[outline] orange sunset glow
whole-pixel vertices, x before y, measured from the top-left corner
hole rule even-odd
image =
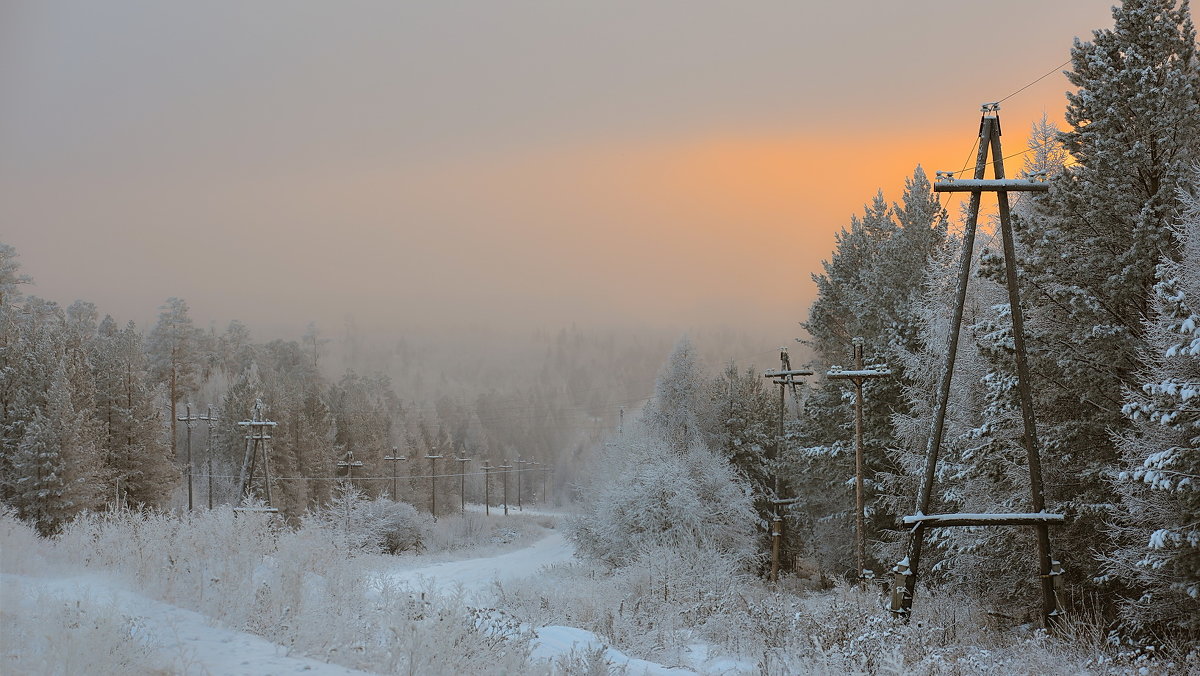
[[[1106,22],[1107,3],[1013,3],[996,17],[993,9],[924,2],[839,9],[813,3],[772,4],[747,11],[704,3],[559,7],[520,2],[503,11],[484,3],[420,9],[314,3],[215,4],[184,10],[122,1],[104,9],[47,3],[6,4],[0,26],[0,78],[9,110],[0,116],[3,240],[15,246],[40,295],[63,302],[85,297],[121,317],[147,323],[167,296],[187,297],[201,322],[254,318],[262,332],[293,336],[311,321],[335,327],[347,318],[385,329],[482,323],[503,326],[735,326],[776,343],[794,338],[815,290],[809,277],[830,254],[835,234],[879,189],[893,202],[913,170],[959,169],[969,154],[981,101],[998,99],[1051,72],[1003,106],[1006,152],[1023,150],[1028,126],[1044,112],[1059,121],[1068,84],[1054,67],[1066,60],[1072,38]],[[984,35],[969,32],[986,15],[993,27]]]

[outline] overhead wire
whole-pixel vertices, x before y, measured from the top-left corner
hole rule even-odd
[[[1068,58],[1068,59],[1036,79],[1025,85],[997,101],[997,103],[1001,103],[1020,93],[1049,76],[1060,70],[1065,66],[1071,63],[1072,59]]]
[[[1073,59],[1068,59],[1055,67],[996,101],[996,103],[1002,103],[1012,98],[1070,64]],[[974,153],[978,144],[978,136],[961,170],[953,172],[954,175],[962,174],[974,167],[969,167],[971,157]],[[1006,156],[1001,159],[1010,159],[1044,147],[1053,141],[1053,139],[1034,147]],[[939,196],[939,206],[944,209],[946,205]]]

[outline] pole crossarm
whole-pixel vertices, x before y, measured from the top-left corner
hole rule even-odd
[[[859,370],[840,370],[835,368],[830,370],[825,374],[826,378],[835,380],[840,379],[848,379],[854,381],[875,378],[891,377],[894,373],[890,370],[865,369]]]
[[[1026,192],[1049,192],[1049,183],[1020,179],[960,179],[948,180],[944,179],[934,183],[933,188],[934,192],[966,192],[987,191]]]
[[[763,377],[770,378],[777,378],[799,376],[809,376],[814,375],[814,371],[802,370],[768,370],[764,372]]]
[[[912,526],[919,524],[925,527],[982,526],[1060,525],[1065,523],[1065,515],[1052,513],[1040,512],[1036,513],[971,513],[921,514],[902,516],[902,524]]]

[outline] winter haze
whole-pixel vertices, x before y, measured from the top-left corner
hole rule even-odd
[[[349,316],[367,331],[478,326],[525,328],[735,326],[773,346],[792,340],[815,291],[809,277],[832,247],[834,233],[882,187],[890,201],[919,161],[926,170],[960,168],[968,154],[978,103],[1001,97],[1067,60],[1068,40],[1108,21],[1108,3],[921,3],[770,2],[748,7],[721,3],[322,3],[5,2],[0,7],[0,221],[38,295],[64,303],[83,297],[118,318],[149,326],[167,296],[185,298],[201,326],[240,318],[259,334],[296,338],[310,321],[335,334]],[[1057,71],[1005,107],[1008,146],[1015,148],[1044,108],[1057,118],[1066,81]]]

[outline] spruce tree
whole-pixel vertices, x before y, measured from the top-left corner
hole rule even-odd
[[[1200,195],[1200,166],[1193,175],[1193,192],[1184,196],[1188,208],[1178,234],[1182,256],[1176,261],[1166,258],[1159,267],[1152,305],[1155,319],[1147,326],[1147,346],[1142,352],[1141,387],[1127,389],[1123,411],[1133,425],[1116,439],[1121,461],[1118,488],[1121,503],[1113,512],[1112,526],[1117,547],[1107,558],[1108,573],[1136,591],[1123,608],[1123,618],[1135,629],[1181,628],[1195,637],[1200,635],[1200,484],[1200,375]]]
[[[179,478],[179,471],[173,463],[159,411],[157,393],[151,383],[142,338],[132,321],[123,329],[117,331],[115,321],[108,317],[101,322],[95,360],[97,377],[96,400],[97,417],[104,429],[102,440],[103,454],[114,493],[125,506],[163,507]]]
[[[172,456],[177,458],[177,408],[185,396],[195,391],[199,384],[200,344],[203,334],[193,324],[186,301],[172,297],[163,305],[158,322],[149,333],[147,350],[155,380],[166,385],[170,412],[170,445]]]
[[[803,325],[809,336],[806,342],[815,351],[814,371],[850,364],[853,337],[861,336],[865,342],[864,353],[868,364],[893,361],[894,378],[868,381],[864,387],[864,432],[869,529],[874,532],[895,527],[895,515],[891,508],[884,509],[875,499],[879,489],[875,472],[897,477],[901,471],[889,449],[896,445],[890,416],[907,411],[908,404],[901,388],[905,365],[895,355],[918,350],[922,339],[917,329],[925,263],[946,239],[947,217],[920,166],[906,182],[901,202],[889,206],[880,192],[837,236],[833,257],[823,263],[823,274],[813,276],[819,292]],[[792,467],[789,479],[802,501],[796,508],[811,528],[810,540],[819,543],[815,551],[823,567],[836,570],[853,570],[849,533],[853,533],[853,398],[847,388],[833,381],[823,381],[814,390],[806,405],[807,419],[790,428],[787,466]]]
[[[1088,578],[1097,572],[1091,554],[1101,533],[1101,518],[1116,500],[1108,478],[1119,460],[1110,432],[1123,429],[1121,388],[1135,385],[1156,266],[1163,255],[1176,260],[1180,255],[1169,226],[1178,217],[1176,191],[1187,181],[1187,165],[1200,156],[1200,77],[1193,24],[1187,0],[1130,0],[1113,9],[1114,27],[1095,31],[1092,42],[1075,41],[1068,78],[1078,89],[1068,95],[1067,121],[1070,127],[1061,137],[1075,162],[1051,182],[1051,189],[1016,226],[1021,250],[1022,296],[1030,307],[1027,331],[1050,508],[1068,512],[1068,524],[1055,543],[1068,568]]]

